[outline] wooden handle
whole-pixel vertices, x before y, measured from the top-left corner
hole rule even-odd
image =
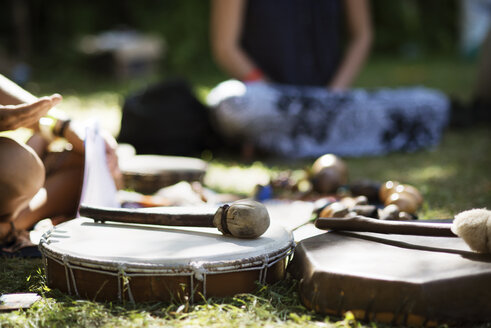
[[[385,221],[359,216],[353,216],[355,217],[341,218],[318,218],[315,222],[315,226],[320,229],[327,230],[331,229],[335,230],[382,233],[389,234],[417,235],[430,236],[453,237],[457,236],[450,230],[452,223],[446,223],[417,222],[405,221]]]
[[[190,207],[167,207],[148,209],[125,209],[89,206],[81,204],[79,212],[82,216],[94,219],[96,221],[108,221],[128,223],[151,224],[157,225],[176,226],[211,227],[215,227],[213,220],[216,210],[213,211],[207,207],[206,208],[198,207],[188,208]]]

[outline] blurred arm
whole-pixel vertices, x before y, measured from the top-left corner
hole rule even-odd
[[[33,95],[16,84],[2,75],[0,73],[0,104],[5,105],[17,105],[25,103],[30,103],[35,102],[38,98]]]
[[[362,67],[369,54],[373,36],[368,0],[345,0],[348,30],[350,35],[350,40],[345,54],[342,60],[339,68],[328,88],[333,89],[345,89],[351,86]]]
[[[0,76],[0,131],[10,130],[14,130],[18,128],[25,127],[32,128],[30,127],[36,126],[39,119],[43,116],[54,106],[61,101],[61,96],[56,94],[49,97],[37,98],[13,82],[1,75]]]
[[[49,97],[38,98],[0,74],[0,104],[5,105],[0,107],[0,131],[16,129],[22,127],[30,128],[38,132],[39,128],[38,121],[47,114],[49,110],[60,102],[62,98],[60,95],[56,94]],[[80,153],[84,153],[84,144],[82,139],[76,131],[72,128],[70,123],[63,136],[72,144],[74,150]],[[34,136],[27,143],[40,155],[46,146],[46,142],[39,137]],[[64,121],[58,120],[53,130],[59,130]],[[52,116],[57,116],[54,111]]]
[[[211,46],[213,55],[218,65],[234,78],[242,80],[246,79],[257,67],[247,55],[240,47],[240,39],[242,30],[245,5],[245,0],[213,0],[211,6],[211,17],[210,24]]]

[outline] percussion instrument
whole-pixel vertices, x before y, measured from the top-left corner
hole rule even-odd
[[[387,181],[380,187],[379,193],[380,201],[387,206],[391,204],[397,205],[400,210],[404,212],[411,213],[415,213],[421,206],[423,202],[423,198],[421,194],[418,189],[410,185],[405,184],[401,184],[396,181]]]
[[[261,203],[248,199],[243,199],[233,202],[231,205],[225,204],[219,207],[207,206],[177,207],[161,207],[131,210],[125,209],[101,207],[95,207],[82,204],[79,211],[81,215],[102,222],[107,221],[175,226],[215,227],[225,235],[231,235],[240,238],[256,238],[260,236],[268,229],[270,222],[269,214],[265,206]]]
[[[479,254],[471,251],[461,238],[396,235],[384,235],[371,233],[337,232],[327,232],[316,236],[305,239],[298,243],[290,269],[293,275],[300,280],[299,286],[301,300],[308,308],[321,313],[332,315],[340,315],[350,310],[358,320],[375,321],[390,324],[415,326],[476,321],[491,321],[491,258],[489,254]]]
[[[146,194],[152,194],[161,188],[175,184],[181,181],[186,181],[190,182],[197,181],[202,182],[207,168],[207,163],[201,159],[188,157],[153,155],[136,155],[122,158],[119,162],[123,177],[125,187]]]
[[[118,223],[95,223],[91,220],[82,217],[60,224],[44,235],[39,247],[44,259],[47,275],[47,283],[50,288],[56,288],[69,294],[91,299],[106,301],[115,300],[128,300],[132,302],[186,300],[192,301],[199,297],[220,297],[231,296],[237,293],[252,292],[257,288],[256,282],[269,283],[284,278],[286,265],[295,246],[291,234],[278,225],[272,225],[260,238],[243,240],[225,236],[214,228],[167,227]]]
[[[392,193],[396,190],[395,189],[400,183],[396,181],[389,181],[391,180],[387,181],[380,186],[379,193],[379,201],[381,201],[383,203],[390,195]]]
[[[312,182],[314,190],[320,193],[334,193],[339,187],[347,182],[348,176],[348,172],[346,164],[338,156],[331,154],[325,154],[317,159],[312,166]]]

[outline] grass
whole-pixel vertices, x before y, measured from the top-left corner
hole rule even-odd
[[[296,290],[296,281],[288,279],[269,286],[259,286],[256,294],[242,294],[222,299],[208,299],[194,304],[164,303],[133,304],[103,303],[72,298],[46,287],[39,260],[5,259],[0,270],[0,293],[14,292],[36,292],[43,296],[42,300],[36,303],[29,309],[0,314],[0,327],[148,327],[163,326],[186,327],[204,326],[209,327],[228,327],[232,326],[243,327],[281,326],[288,327],[328,327],[352,325],[354,321],[348,313],[346,318],[332,321],[328,318],[308,311],[300,304]],[[5,287],[11,280],[16,286]]]
[[[0,259],[0,293],[23,292],[33,291],[43,295],[42,301],[28,310],[0,313],[0,327],[144,327],[165,326],[188,327],[200,326],[221,327],[350,327],[359,325],[349,313],[343,318],[331,318],[316,314],[306,309],[299,300],[297,293],[297,281],[290,278],[271,286],[258,286],[258,293],[237,295],[233,298],[204,300],[195,304],[181,303],[124,304],[116,303],[102,303],[76,299],[46,287],[40,260],[18,259]],[[346,159],[350,180],[369,179],[377,181],[394,180],[412,184],[421,190],[426,202],[419,214],[421,218],[447,218],[465,209],[476,207],[485,207],[491,205],[491,132],[488,126],[477,126],[469,129],[446,131],[439,147],[413,153],[394,153],[387,156],[355,158]],[[421,84],[439,89],[467,102],[471,97],[475,71],[474,63],[464,62],[454,58],[436,58],[425,60],[403,60],[376,58],[370,62],[356,84],[361,87],[398,86]],[[59,92],[66,98],[60,107],[79,120],[96,116],[105,128],[117,135],[119,127],[120,106],[125,95],[141,87],[146,81],[130,82],[92,79],[82,74],[78,80],[70,79],[68,73],[59,78],[43,75],[36,77],[37,84],[31,84],[29,88],[39,94]],[[310,165],[311,161],[284,162],[271,159],[245,164],[234,158],[213,158],[205,182],[213,188],[247,195],[251,193],[256,183],[264,182],[271,175],[286,170],[300,171]],[[200,97],[204,97],[213,85],[223,77],[219,72],[213,71],[205,76],[195,76],[192,80]],[[481,327],[491,327],[490,322]],[[380,326],[372,322],[369,326]]]

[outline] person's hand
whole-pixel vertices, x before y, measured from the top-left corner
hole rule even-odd
[[[109,170],[118,190],[123,188],[123,179],[121,171],[119,167],[117,153],[116,155],[117,144],[116,140],[108,133],[104,131],[102,134],[105,142],[105,148],[106,162]]]
[[[6,106],[0,105],[0,131],[13,130],[23,127],[30,127],[36,124],[40,118],[47,114],[49,110],[60,102],[62,98],[58,93],[51,96],[40,98],[35,102],[17,105],[8,105]]]

